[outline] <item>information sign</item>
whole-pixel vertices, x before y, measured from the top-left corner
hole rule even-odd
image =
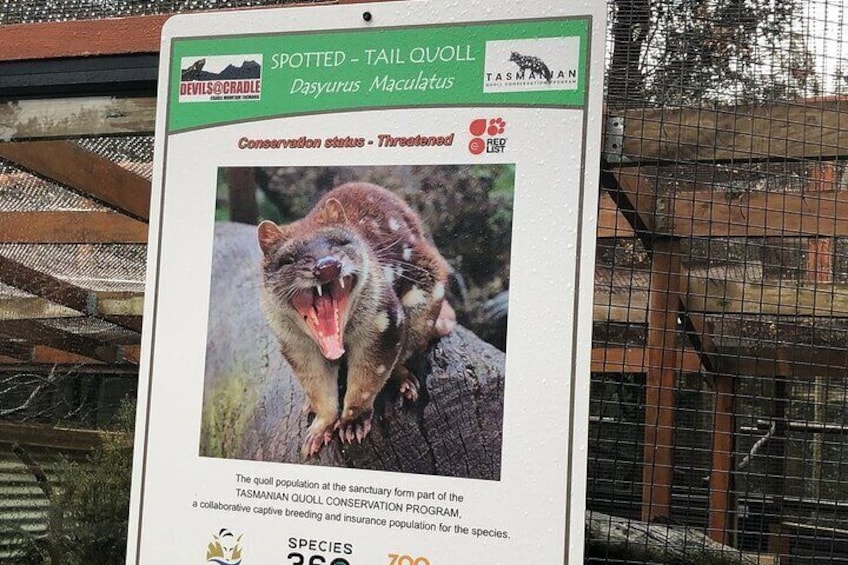
[[[130,564],[432,565],[582,562],[594,258],[602,96],[605,4],[527,0],[513,3],[417,1],[287,8],[175,16],[163,31],[145,318],[128,560]]]

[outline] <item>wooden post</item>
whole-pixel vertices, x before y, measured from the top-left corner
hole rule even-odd
[[[731,545],[733,528],[732,519],[733,515],[732,502],[733,474],[732,475],[735,418],[734,413],[735,383],[733,376],[726,374],[714,374],[714,387],[715,385],[712,439],[712,463],[710,475],[709,514],[708,536],[715,541],[727,545]]]
[[[829,237],[816,237],[808,240],[806,268],[806,279],[815,284],[833,282],[833,239]],[[812,463],[811,467],[812,495],[817,501],[821,495],[821,489],[824,434],[815,432],[812,436],[811,455]],[[830,163],[823,163],[813,169],[808,187],[808,191],[821,192],[834,189],[836,185],[836,176],[834,168]],[[816,374],[813,385],[813,406],[814,414],[813,419],[816,424],[823,424],[825,420],[826,388],[826,376]]]
[[[676,342],[676,329],[678,316],[680,273],[679,241],[675,240],[659,240],[654,242],[649,302],[647,347],[648,365],[646,374],[642,514],[643,521],[650,521],[657,517],[669,517],[671,509],[671,491],[673,474],[675,409],[676,401],[675,391],[679,348]]]
[[[773,514],[777,522],[782,518],[784,497],[786,493],[786,453],[787,411],[789,403],[789,383],[787,375],[792,375],[791,365],[783,357],[780,351],[774,365],[773,388],[770,410],[770,416],[775,426],[775,432],[770,440],[766,444],[764,452],[765,460],[765,473],[763,491],[773,496],[774,501]]]

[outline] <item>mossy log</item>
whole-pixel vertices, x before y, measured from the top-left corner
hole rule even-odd
[[[498,480],[500,476],[503,411],[504,354],[460,326],[449,336],[437,341],[413,368],[423,385],[423,394],[414,405],[405,404],[390,386],[377,399],[373,429],[361,444],[343,445],[337,438],[316,457],[306,460],[300,452],[309,418],[302,410],[304,398],[299,384],[279,352],[277,342],[266,322],[259,304],[259,275],[260,255],[254,226],[223,223],[216,225],[208,333],[202,431],[200,453],[205,456],[333,466]]]

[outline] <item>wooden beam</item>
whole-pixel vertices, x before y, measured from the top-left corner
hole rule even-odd
[[[85,20],[17,24],[0,26],[0,61],[15,61],[19,60],[149,53],[159,53],[162,26],[172,14],[165,14]],[[284,5],[286,7],[326,5],[340,2],[299,2]],[[279,8],[283,6],[251,7],[248,9],[260,9]]]
[[[0,299],[0,320],[30,320],[92,316],[131,330],[140,334],[142,329],[143,295],[134,293],[104,292],[88,291],[23,266],[13,261],[0,257],[0,281],[4,281],[4,275],[9,276],[16,287],[51,298],[31,297],[20,297]]]
[[[98,447],[109,433],[97,431],[68,429],[44,425],[36,425],[5,422],[0,422],[0,442],[10,444],[16,443],[26,446],[33,446],[69,450],[77,450],[88,451]]]
[[[30,362],[36,364],[59,365],[103,364],[103,362],[97,359],[65,351],[48,346],[42,345],[36,345],[33,349],[33,354]]]
[[[707,280],[690,277],[689,282],[689,294],[687,298],[687,308],[693,312],[736,314],[762,314],[784,316],[818,316],[830,318],[841,318],[848,317],[848,285],[843,283],[825,284],[799,284],[788,281],[764,281],[754,282]]]
[[[598,222],[597,238],[630,238],[635,237],[635,232],[630,224],[623,215],[619,212],[618,208],[607,192],[602,192],[599,199]]]
[[[117,347],[91,338],[77,335],[51,327],[39,322],[30,320],[7,320],[0,322],[0,334],[7,336],[26,340],[33,345],[46,345],[50,347],[108,363],[116,363],[121,360],[119,352]]]
[[[75,211],[6,212],[0,210],[0,243],[146,243],[148,231],[147,224],[115,212],[95,211],[82,212]]]
[[[138,334],[141,334],[142,328],[142,316],[104,316],[104,319],[116,325],[133,331]],[[140,335],[137,338],[140,340]]]
[[[0,256],[0,281],[6,284],[57,304],[90,316],[96,317],[137,332],[141,330],[141,316],[143,309],[143,296],[130,293],[102,293],[92,292],[22,264],[6,257]],[[21,320],[37,318],[39,312],[50,312],[50,309],[39,310],[45,305],[36,303],[35,308],[18,313],[0,310],[0,319],[11,320]],[[69,317],[60,312],[54,317]],[[10,299],[18,303],[26,299]]]
[[[646,349],[639,347],[594,347],[592,351],[591,371],[597,373],[646,373],[648,366]],[[701,369],[700,361],[696,351],[686,350],[680,353],[681,361],[679,369],[683,372],[690,373],[698,373]]]
[[[0,141],[45,139],[126,134],[153,134],[155,122],[156,99],[152,97],[121,98],[115,97],[80,97],[76,98],[19,100],[0,103]],[[0,37],[5,27],[0,25]]]
[[[26,346],[28,353],[25,357],[19,355],[14,357],[4,356],[0,361],[0,365],[18,365],[37,366],[41,365],[58,366],[67,366],[71,367],[81,365],[106,365],[102,361],[43,345]],[[0,345],[0,351],[2,351],[2,345]]]
[[[681,296],[680,305],[681,317],[683,324],[684,331],[688,339],[699,356],[700,363],[708,373],[712,374],[717,371],[717,359],[718,349],[713,338],[714,330],[712,323],[706,320],[705,316],[701,314],[696,314],[688,311],[685,301]]]
[[[686,311],[690,314],[711,314],[801,316],[833,318],[848,318],[848,283],[798,283],[773,279],[759,280],[744,280],[729,277],[722,279],[699,270],[682,275],[686,283],[681,293],[684,297]],[[648,291],[644,286],[648,274],[634,271],[612,282],[608,280],[608,273],[597,274],[593,306],[593,318],[596,323],[610,321],[637,324],[646,324],[648,307]]]
[[[27,319],[69,318],[85,316],[87,314],[36,296],[26,297],[0,298],[0,320]],[[99,292],[90,291],[88,295],[88,304],[87,313],[105,319],[140,318],[143,313],[143,294],[129,293]]]
[[[53,58],[144,53],[159,53],[161,28],[170,15],[153,15],[118,18],[7,25],[0,27],[0,61],[12,61],[32,59],[49,59]]]
[[[653,184],[639,168],[616,168],[602,170],[601,177],[601,185],[606,189],[609,196],[622,216],[646,249],[650,250],[652,244],[655,227],[654,215],[656,208],[656,192]]]
[[[751,192],[738,195],[720,191],[677,192],[670,204],[672,211],[660,229],[670,235],[683,238],[698,237],[798,237],[809,236],[848,237],[848,191],[834,191],[798,193]]]
[[[645,391],[645,420],[642,499],[642,521],[652,521],[658,517],[669,517],[671,512],[671,493],[673,481],[674,444],[675,438],[676,377],[679,364],[676,337],[679,297],[680,250],[678,240],[658,240],[653,247],[648,318],[648,333],[647,340],[648,362]]]
[[[788,379],[811,378],[818,376],[826,376],[832,378],[844,378],[845,368],[848,364],[848,350],[843,347],[792,344],[778,347],[753,347],[723,348],[720,360],[722,374]]]
[[[119,211],[144,221],[148,220],[150,201],[150,181],[106,159],[84,149],[78,144],[67,141],[32,141],[22,142],[0,143],[0,156],[36,174],[57,182],[93,198]]]
[[[138,365],[140,363],[141,351],[141,345],[123,345],[124,358],[127,363]]]
[[[848,100],[836,98],[827,100],[803,100],[755,106],[733,106],[712,110],[704,108],[661,108],[630,110],[625,113],[624,122],[623,158],[631,162],[655,162],[732,161],[840,158],[848,156]]]
[[[33,356],[33,350],[32,346],[20,342],[12,341],[5,339],[0,339],[0,355],[15,359],[15,361],[30,361]]]
[[[725,348],[715,357],[722,370],[717,375],[733,377],[744,376],[775,377],[799,379],[820,376],[831,378],[843,378],[848,361],[848,350],[840,347],[787,345],[779,347],[745,347]],[[591,371],[597,373],[647,373],[649,366],[646,350],[639,347],[626,348],[622,347],[594,347],[592,351],[592,360]],[[691,349],[678,350],[679,357],[678,370],[682,372],[696,373],[702,370],[698,353]]]
[[[126,292],[97,292],[97,311],[98,315],[107,316],[119,316],[138,317],[142,316],[144,309],[144,295],[140,293]]]
[[[89,313],[92,302],[90,293],[86,290],[3,256],[0,256],[0,282],[83,313]]]
[[[77,311],[55,303],[40,297],[33,296],[31,297],[22,297],[0,298],[0,320],[13,319],[34,319],[78,317],[82,314]]]

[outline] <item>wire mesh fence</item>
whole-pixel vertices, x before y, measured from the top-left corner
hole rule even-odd
[[[116,0],[38,0],[25,2],[17,0],[3,0],[0,4],[0,25],[77,20],[90,20],[121,17],[168,14],[227,9],[274,6],[295,3],[295,0]],[[306,4],[315,2],[320,0],[296,0],[297,3]]]
[[[669,562],[678,549],[677,562],[848,563],[848,477],[846,473],[848,304],[845,300],[845,153],[845,57],[846,7],[842,2],[678,1],[612,0],[609,4],[606,158],[598,247],[588,489],[590,514],[627,518],[657,534],[617,544],[611,535],[589,549],[588,563]],[[702,532],[724,546],[709,560],[694,546],[665,535],[668,531]]]

